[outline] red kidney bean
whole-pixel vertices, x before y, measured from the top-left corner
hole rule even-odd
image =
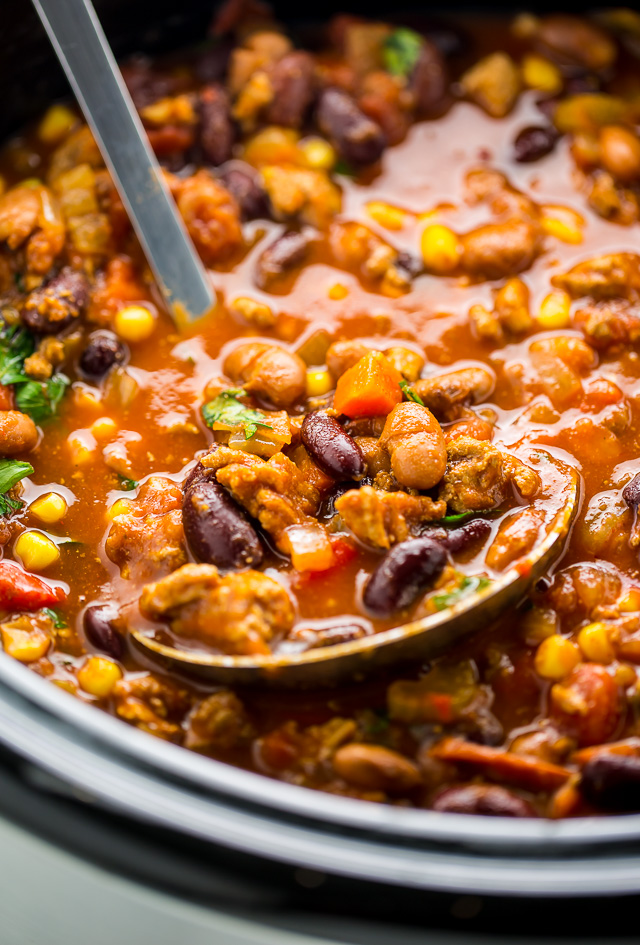
[[[622,491],[622,496],[624,500],[632,509],[636,509],[640,502],[640,473],[638,473],[626,484]]]
[[[199,98],[200,130],[200,143],[204,156],[212,165],[217,166],[227,161],[231,158],[236,135],[234,126],[230,114],[230,103],[228,94],[222,86],[212,84],[201,90]]]
[[[448,78],[446,66],[443,58],[435,43],[425,40],[412,73],[409,79],[409,88],[414,93],[418,112],[424,114],[430,113],[442,103],[447,93],[448,87]]]
[[[380,126],[364,114],[350,95],[336,88],[329,88],[324,90],[320,97],[317,113],[317,120],[321,131],[330,138],[344,159],[352,164],[369,164],[378,160],[387,144],[386,138]]]
[[[271,214],[267,195],[261,185],[258,172],[248,164],[240,161],[231,161],[218,174],[219,179],[236,200],[240,208],[242,219],[246,221],[261,218],[270,218]]]
[[[267,247],[258,259],[256,273],[256,281],[258,286],[263,289],[267,289],[271,283],[288,271],[300,265],[306,257],[309,250],[309,240],[302,233],[295,231],[288,231],[277,239]]]
[[[549,154],[555,146],[558,139],[558,133],[550,126],[528,126],[520,131],[514,140],[514,156],[516,161],[520,163],[529,163],[534,162]]]
[[[367,636],[367,630],[363,627],[357,624],[347,624],[334,627],[315,630],[316,636],[310,648],[319,648],[353,641]]]
[[[321,411],[316,411],[306,416],[301,429],[301,439],[314,462],[328,475],[337,480],[356,479],[364,475],[366,464],[361,449],[334,418]]]
[[[479,518],[468,522],[461,526],[447,531],[442,542],[453,555],[463,550],[473,543],[487,537],[491,531],[491,525],[489,521]]]
[[[423,536],[418,538],[408,540],[397,545],[388,552],[367,581],[363,592],[363,602],[366,608],[377,616],[385,617],[410,606],[435,581],[442,571],[447,561],[447,552],[441,544],[427,537]]]
[[[106,653],[116,659],[121,659],[124,649],[123,639],[116,626],[119,617],[117,609],[110,603],[92,603],[85,609],[83,617],[83,626],[85,635],[90,644],[99,650]]]
[[[273,99],[267,111],[267,119],[268,123],[294,128],[300,128],[314,96],[314,63],[312,57],[306,52],[297,51],[287,54],[274,65],[268,74],[274,94]]]
[[[215,472],[196,467],[187,479],[183,488],[183,525],[186,539],[192,552],[198,561],[215,565],[223,569],[235,569],[260,566],[263,559],[263,550],[257,533],[241,509],[215,478]]]
[[[474,814],[488,816],[524,817],[537,817],[536,811],[529,802],[505,789],[498,786],[466,785],[447,788],[440,792],[433,801],[432,808],[437,811],[464,814]]]
[[[595,756],[586,763],[583,770],[580,785],[581,792],[590,803],[608,810],[624,812],[640,810],[640,757],[604,753]]]
[[[66,266],[62,271],[45,285],[30,293],[22,310],[21,317],[25,326],[35,333],[46,335],[55,334],[68,327],[83,311],[89,300],[89,285],[85,274]]]
[[[80,358],[79,367],[82,373],[89,378],[97,380],[106,375],[109,370],[117,364],[123,363],[126,359],[127,350],[123,343],[112,333],[107,331],[96,331],[90,336],[88,343]]]

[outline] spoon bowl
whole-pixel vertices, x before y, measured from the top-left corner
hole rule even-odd
[[[131,629],[131,638],[151,656],[168,668],[193,674],[224,685],[259,685],[277,688],[331,686],[348,680],[362,678],[378,669],[403,661],[431,659],[443,653],[463,638],[489,625],[508,609],[516,606],[535,582],[547,572],[551,564],[560,556],[579,504],[579,477],[574,469],[544,451],[545,460],[554,466],[560,482],[556,505],[557,510],[548,524],[544,538],[528,553],[521,557],[487,587],[470,594],[446,609],[406,624],[351,641],[297,653],[250,656],[233,656],[194,650],[183,650],[154,639],[153,632]]]

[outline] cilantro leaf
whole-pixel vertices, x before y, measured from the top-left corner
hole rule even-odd
[[[265,416],[261,411],[248,407],[240,401],[240,397],[245,396],[245,392],[241,389],[229,389],[219,394],[212,400],[202,406],[202,415],[206,424],[211,428],[216,423],[231,427],[244,426],[245,439],[249,439],[257,433],[258,427],[272,429],[272,425],[267,422]]]
[[[441,611],[450,607],[474,593],[480,591],[489,586],[492,582],[489,578],[482,576],[475,576],[471,577],[465,576],[459,586],[450,592],[436,595],[431,599],[437,611]]]
[[[26,380],[17,387],[15,400],[18,409],[27,414],[37,423],[41,423],[52,418],[55,414],[58,406],[70,381],[64,374],[57,374],[44,383],[32,380]]]
[[[131,491],[135,490],[138,486],[138,481],[131,479],[125,478],[119,475],[120,482],[120,486],[121,490],[126,491]]]
[[[411,388],[408,382],[404,379],[399,382],[400,388],[403,392],[407,399],[412,401],[424,407],[425,405],[422,399],[413,388]]]
[[[23,478],[33,473],[34,469],[29,463],[10,459],[0,459],[0,493],[6,493]]]
[[[383,51],[383,59],[386,70],[395,76],[407,77],[413,70],[418,60],[423,44],[422,37],[413,30],[406,28],[398,28],[389,35],[384,44]]]
[[[23,503],[7,495],[2,494],[0,497],[0,516],[7,516],[21,508]]]
[[[67,627],[68,625],[64,617],[52,608],[44,607],[43,611],[52,621],[55,629],[62,629]]]
[[[5,385],[29,380],[23,372],[23,361],[32,354],[35,346],[30,334],[24,329],[17,326],[8,327],[4,322],[0,322],[0,383]]]

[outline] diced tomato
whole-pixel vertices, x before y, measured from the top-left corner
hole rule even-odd
[[[0,561],[0,608],[7,610],[34,610],[57,604],[64,600],[66,595],[61,588],[53,587],[34,575],[24,571],[15,563],[8,561]]]
[[[353,418],[387,415],[402,399],[403,395],[400,387],[401,375],[381,352],[371,352],[364,356],[341,376],[337,383],[334,401],[334,406],[337,412]]]

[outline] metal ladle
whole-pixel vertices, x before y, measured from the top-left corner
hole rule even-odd
[[[398,662],[430,659],[443,653],[463,638],[490,624],[501,614],[518,603],[561,553],[578,507],[579,481],[576,471],[543,451],[538,451],[561,474],[562,482],[557,499],[558,510],[548,526],[545,536],[529,553],[518,560],[486,588],[464,598],[449,608],[408,624],[352,641],[287,655],[239,656],[219,655],[203,651],[184,650],[159,642],[147,631],[132,628],[131,636],[147,653],[170,669],[185,671],[224,685],[264,685],[276,687],[313,687],[331,685],[351,679],[358,679],[375,670]]]
[[[207,273],[197,254],[163,178],[161,169],[149,145],[148,139],[90,0],[32,0],[97,142],[169,310],[179,327],[206,314],[215,304],[215,294]]]

